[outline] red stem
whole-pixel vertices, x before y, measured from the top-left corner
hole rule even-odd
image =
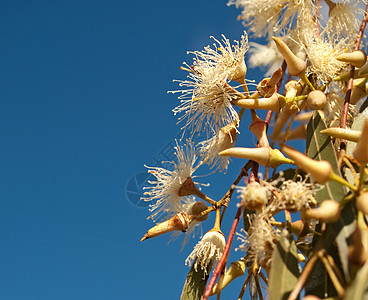
[[[209,283],[203,296],[202,300],[207,300],[210,296],[212,290],[218,277],[225,265],[230,252],[230,250],[234,237],[237,226],[238,225],[243,208],[241,205],[238,209],[231,228],[222,256],[215,269],[213,273],[213,275]],[[253,166],[249,178],[249,182],[253,181],[257,176],[258,170],[259,165],[257,163],[253,162]]]
[[[351,93],[353,85],[355,67],[351,65],[349,76],[349,79],[347,87],[347,91],[345,96],[345,100],[342,114],[341,118],[340,127],[345,129],[346,127],[346,123],[347,119]],[[358,50],[359,49],[367,22],[368,7],[368,3],[367,3],[364,16],[362,21],[356,41],[354,50]],[[340,144],[340,149],[345,149],[346,147],[346,141],[342,140]]]

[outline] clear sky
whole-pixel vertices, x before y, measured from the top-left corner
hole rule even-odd
[[[163,236],[140,243],[140,239],[152,225],[146,204],[137,202],[145,172],[143,164],[152,165],[161,152],[180,132],[171,110],[179,103],[175,95],[168,95],[166,91],[177,89],[173,79],[184,79],[187,74],[179,69],[183,61],[191,62],[192,58],[186,54],[186,50],[199,50],[211,43],[210,36],[219,37],[223,33],[231,40],[239,40],[244,28],[237,19],[238,11],[221,0],[183,1],[79,1],[20,1],[2,1],[0,13],[0,160],[1,164],[0,181],[0,298],[13,300],[88,299],[178,299],[189,268],[183,263],[197,241],[193,239],[180,253],[182,237],[167,245],[170,236]],[[233,159],[233,164],[226,175],[213,176],[197,179],[212,185],[204,191],[217,200],[225,193],[245,162]],[[250,122],[245,122],[238,141],[240,145],[251,147],[257,142],[246,133]],[[235,214],[237,198],[233,198],[224,222],[230,224]],[[204,231],[211,229],[213,220],[204,225]],[[236,252],[232,258],[239,259],[242,255]],[[224,235],[228,235],[229,227],[224,226]],[[240,281],[235,290],[231,295],[237,295]]]

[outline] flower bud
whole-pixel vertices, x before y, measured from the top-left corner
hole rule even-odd
[[[303,112],[305,113],[301,113],[296,116],[294,120],[296,121],[303,122],[308,122],[311,118],[313,114],[313,112]]]
[[[339,128],[335,127],[331,127],[320,131],[320,133],[329,135],[330,136],[334,138],[346,139],[347,140],[355,142],[358,142],[361,136],[361,131],[354,130],[348,129]]]
[[[306,211],[306,216],[310,218],[316,219],[327,222],[335,222],[340,219],[341,214],[340,207],[339,203],[333,200],[326,200],[321,203],[319,207],[314,209],[310,209]]]
[[[267,203],[270,196],[269,190],[256,181],[250,183],[245,187],[241,189],[241,199],[242,197],[241,205],[242,205],[248,210],[258,210],[260,209]]]
[[[309,233],[309,223],[305,221],[299,220],[298,220],[291,223],[291,227],[292,231],[298,238],[303,237]]]
[[[367,77],[368,75],[368,64],[366,63],[365,65],[358,70],[358,72],[357,76],[354,74],[355,75],[354,78],[360,77],[358,78]]]
[[[366,228],[362,228],[359,224],[359,221],[352,235],[352,242],[348,250],[348,258],[350,262],[358,266],[360,266],[364,265],[367,260],[368,256],[368,247],[367,243],[368,239],[368,232]]]
[[[272,37],[275,42],[277,47],[287,63],[289,74],[293,76],[297,76],[303,72],[304,72],[307,66],[306,62],[301,59],[294,54],[290,49],[281,39],[274,37]]]
[[[226,272],[221,283],[221,287],[220,288],[218,282],[213,288],[211,294],[212,295],[216,294],[224,288],[232,281],[238,277],[243,275],[245,274],[246,264],[244,260],[240,260],[238,261],[232,262],[229,268]]]
[[[298,96],[302,91],[302,85],[299,81],[295,80],[291,80],[285,84],[285,97],[290,98],[292,98]]]
[[[310,173],[314,180],[319,183],[326,183],[329,178],[332,173],[333,173],[331,164],[327,161],[316,161],[310,158],[289,146],[285,146],[281,148],[290,158],[294,160],[295,164],[300,168],[309,173]]]
[[[241,158],[249,159],[254,161],[258,163],[263,166],[269,166],[275,168],[283,163],[287,163],[292,164],[292,160],[285,158],[279,150],[270,148],[271,147],[247,148],[235,147],[223,151],[218,154],[220,155],[224,155]]]
[[[360,79],[355,79],[353,82],[353,86],[351,91],[350,100],[350,104],[356,104],[359,100],[367,95],[366,85],[367,81],[367,78],[362,78]]]
[[[359,195],[356,200],[356,207],[365,214],[368,215],[368,192],[364,192]]]
[[[309,93],[307,97],[307,103],[310,109],[315,110],[322,110],[325,106],[327,102],[327,98],[325,94],[325,93],[320,90],[314,90]]]
[[[360,163],[363,164],[367,164],[368,162],[368,120],[367,118],[364,122],[363,129],[361,134],[361,138],[360,138],[354,151],[353,150],[353,155],[356,160]]]
[[[307,295],[301,300],[320,300],[322,299],[314,295]]]
[[[345,62],[350,63],[354,66],[360,68],[364,66],[367,61],[367,57],[366,53],[362,50],[359,49],[349,53],[345,53],[336,58],[337,60]]]
[[[287,140],[304,139],[306,138],[306,133],[307,125],[305,124],[301,124],[301,125],[295,128],[288,132],[287,139]],[[286,132],[281,132],[277,138],[277,140],[283,140],[285,136]]]
[[[231,103],[237,106],[248,109],[260,109],[271,110],[275,112],[279,111],[281,107],[279,101],[279,94],[275,93],[269,98],[263,98],[253,99],[249,98],[245,99],[233,100]]]
[[[199,202],[195,202],[191,208],[191,215],[198,215],[202,212],[208,208],[208,206],[202,201],[197,201]],[[200,217],[195,219],[196,220],[200,222],[204,221],[208,218],[208,214],[206,214]]]
[[[141,241],[164,234],[169,232],[176,231],[180,231],[185,232],[186,230],[189,226],[192,220],[192,218],[182,212],[178,212],[180,213],[175,214],[172,218],[168,220],[158,224],[150,229],[148,231],[143,237]]]

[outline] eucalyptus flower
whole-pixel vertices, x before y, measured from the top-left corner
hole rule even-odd
[[[216,264],[220,259],[224,250],[225,246],[225,238],[221,231],[212,230],[207,232],[203,237],[197,244],[189,255],[184,264],[190,265],[194,262],[194,268],[197,272],[199,266],[207,275],[207,268],[212,266]]]
[[[201,51],[188,52],[195,55],[192,66],[183,69],[189,72],[188,80],[178,80],[179,86],[187,88],[182,90],[170,91],[170,93],[182,93],[179,97],[181,104],[173,109],[174,114],[184,114],[179,118],[179,122],[185,121],[184,129],[190,129],[191,133],[204,131],[209,135],[215,134],[223,127],[235,122],[239,122],[238,114],[231,104],[232,99],[238,98],[234,94],[234,90],[227,82],[234,80],[243,83],[246,72],[246,66],[244,60],[244,55],[249,47],[246,33],[244,32],[240,41],[231,46],[230,41],[223,36],[222,42],[215,39],[214,50],[209,45]]]
[[[142,197],[142,200],[156,202],[150,205],[150,210],[152,213],[151,218],[155,220],[164,213],[171,214],[180,212],[184,210],[184,205],[188,204],[188,202],[193,202],[193,197],[189,195],[182,195],[181,189],[188,178],[192,178],[192,175],[200,165],[198,161],[197,156],[194,150],[192,142],[188,141],[188,144],[184,147],[179,146],[176,141],[177,145],[175,148],[176,152],[175,153],[177,160],[176,162],[170,162],[173,166],[173,170],[169,170],[161,167],[148,167],[148,172],[156,177],[156,181],[148,181],[152,186],[143,188],[147,190],[144,194],[147,197]]]

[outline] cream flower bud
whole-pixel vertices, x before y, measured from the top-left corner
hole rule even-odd
[[[221,287],[220,288],[218,283],[213,288],[211,294],[212,295],[216,294],[224,288],[232,281],[238,277],[243,275],[245,274],[246,264],[245,260],[241,260],[233,262],[232,262],[228,270],[227,270],[221,283]]]
[[[188,228],[193,218],[189,216],[182,212],[178,212],[180,213],[175,214],[172,218],[168,220],[158,224],[150,229],[148,231],[143,237],[141,241],[164,234],[169,232],[176,231],[181,231],[185,232]]]
[[[333,172],[332,167],[330,163],[326,161],[316,161],[310,158],[296,150],[288,146],[281,147],[282,149],[290,158],[294,160],[295,164],[300,168],[309,173],[310,173],[314,180],[319,183],[325,183]]]
[[[367,164],[368,162],[368,120],[367,118],[364,122],[363,128],[361,136],[354,151],[353,150],[353,155],[358,162],[362,164]]]
[[[270,193],[268,188],[255,181],[250,183],[245,187],[241,189],[241,194],[240,196],[242,200],[241,203],[246,209],[251,210],[255,210],[260,209],[267,203],[270,196]]]
[[[350,97],[350,104],[356,104],[359,100],[367,95],[366,85],[367,81],[367,78],[359,78],[361,79],[356,79],[353,81],[353,85]]]
[[[335,127],[331,127],[320,131],[320,133],[329,135],[330,136],[336,138],[344,139],[355,142],[358,142],[361,137],[361,131],[354,130],[348,129],[339,128]]]
[[[325,94],[325,93],[320,90],[314,90],[309,93],[307,97],[307,103],[309,108],[313,110],[320,110],[324,108],[327,102],[327,98]]]
[[[360,68],[364,66],[367,61],[367,56],[365,52],[364,51],[359,49],[352,52],[346,53],[343,54],[336,58],[337,60],[345,62],[350,63],[354,66]]]
[[[285,84],[285,97],[289,98],[295,97],[301,93],[302,91],[302,85],[299,81],[295,80],[291,80]]]
[[[312,209],[306,211],[306,216],[310,218],[316,219],[327,222],[336,222],[340,217],[341,216],[340,205],[339,203],[333,200],[326,200],[322,202],[318,208]]]
[[[365,214],[367,215],[368,213],[368,192],[364,192],[359,195],[356,200],[356,204],[357,208]]]
[[[270,148],[271,147],[247,148],[235,147],[223,151],[218,154],[221,155],[226,155],[239,158],[243,158],[252,160],[258,163],[263,166],[269,166],[275,168],[282,164],[286,163],[290,164],[294,163],[289,159],[285,158],[279,150]]]
[[[272,37],[275,42],[277,47],[284,58],[287,64],[289,73],[290,75],[297,76],[303,72],[304,72],[307,66],[306,62],[301,59],[294,54],[290,49],[281,39],[274,37]]]
[[[232,104],[243,108],[250,109],[260,109],[271,110],[275,112],[279,111],[281,107],[279,101],[279,95],[275,92],[271,97],[267,98],[251,99],[252,98],[246,99],[233,100],[231,103],[233,103]]]

